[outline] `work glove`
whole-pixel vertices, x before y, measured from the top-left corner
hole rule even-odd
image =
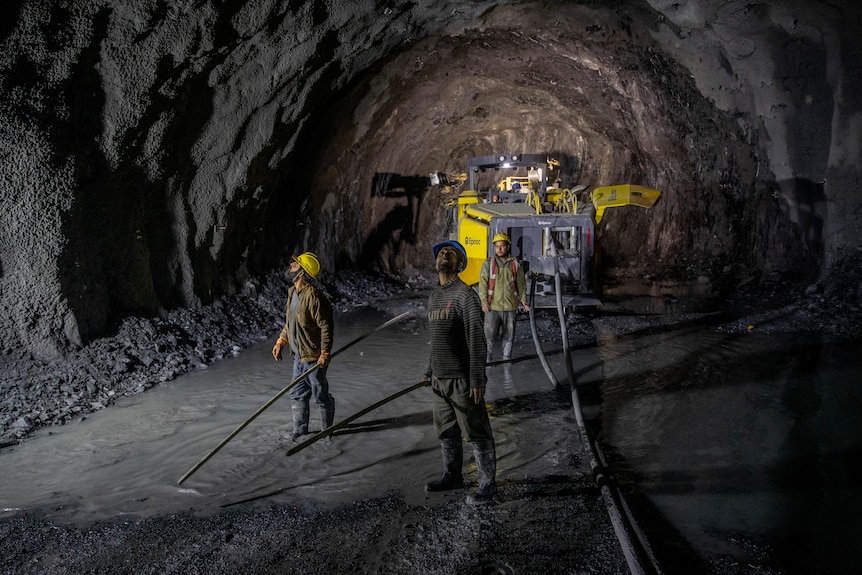
[[[327,350],[322,350],[318,359],[316,363],[323,368],[327,367],[330,360],[330,352],[326,351]]]
[[[288,340],[280,336],[277,341],[272,350],[272,354],[276,362],[281,361],[282,357],[282,349],[289,343]]]

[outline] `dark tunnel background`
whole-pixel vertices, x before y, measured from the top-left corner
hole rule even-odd
[[[26,230],[22,240],[7,234],[0,257],[6,320],[0,325],[6,349],[26,349],[40,357],[56,357],[115,330],[125,318],[209,305],[284,266],[294,252],[315,251],[332,277],[353,269],[394,274],[431,271],[428,250],[446,231],[440,190],[424,184],[430,172],[463,173],[468,158],[500,152],[546,154],[560,160],[566,187],[638,183],[664,192],[650,211],[632,207],[609,210],[598,228],[603,281],[618,287],[647,279],[723,297],[743,287],[812,284],[853,254],[849,220],[858,206],[834,207],[851,194],[852,171],[830,163],[837,105],[831,74],[850,66],[845,61],[826,67],[834,46],[804,33],[802,17],[786,24],[783,13],[767,5],[749,6],[738,15],[716,13],[723,31],[740,16],[740,46],[755,42],[774,59],[774,80],[747,87],[751,54],[736,55],[738,44],[697,44],[705,52],[694,63],[662,37],[672,32],[680,43],[696,38],[674,21],[684,15],[659,11],[647,3],[512,2],[450,8],[429,4],[387,6],[381,13],[341,12],[336,5],[274,2],[264,14],[251,15],[243,2],[134,6],[19,2],[5,5],[2,122],[5,140],[22,142],[8,151],[4,176],[6,229]],[[779,87],[753,97],[770,115],[727,106],[729,93],[743,105],[750,90]],[[823,16],[841,33],[856,20],[834,9]],[[306,36],[285,35],[298,21],[309,27]],[[772,23],[746,30],[753,18]]]
[[[859,178],[861,11],[857,2],[794,1],[757,3],[628,1],[318,2],[20,0],[3,4],[0,26],[0,365],[2,387],[0,447],[12,447],[42,428],[84,421],[91,412],[272,339],[284,321],[285,268],[292,254],[314,250],[324,263],[323,284],[340,312],[376,302],[411,309],[435,280],[429,249],[448,232],[447,194],[428,180],[431,173],[460,174],[470,158],[500,152],[545,154],[560,161],[563,184],[569,188],[634,183],[663,191],[660,201],[649,211],[635,206],[608,210],[598,226],[601,289],[613,295],[605,316],[632,327],[670,318],[612,306],[621,298],[648,292],[650,303],[679,310],[693,293],[710,303],[708,316],[740,342],[784,329],[803,338],[859,337],[862,279]],[[801,424],[786,440],[802,457],[768,469],[790,485],[800,462],[815,454],[804,434],[819,398],[791,385],[781,400]],[[691,353],[693,378],[726,375],[722,345]],[[786,382],[829,364],[828,353],[792,347]],[[651,378],[682,387],[690,368],[677,362]],[[741,345],[768,382],[775,364]],[[671,431],[692,411],[667,403]],[[193,546],[207,533],[222,538],[219,529],[194,528]],[[570,327],[577,332],[595,318],[579,315]],[[26,549],[31,539],[11,537],[3,541]],[[673,554],[681,534],[672,534],[664,553]],[[602,391],[625,380],[609,378]]]

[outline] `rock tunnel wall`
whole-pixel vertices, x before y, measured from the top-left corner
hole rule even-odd
[[[439,238],[442,222],[439,200],[421,182],[431,170],[462,171],[467,158],[504,149],[558,155],[572,184],[599,185],[633,180],[666,192],[650,213],[608,213],[600,228],[607,264],[622,274],[665,273],[687,278],[704,276],[724,290],[767,274],[816,276],[858,245],[860,128],[858,79],[851,73],[859,58],[859,11],[852,2],[688,2],[341,2],[152,0],[148,2],[23,0],[4,4],[0,58],[0,141],[0,340],[5,351],[23,349],[49,359],[112,329],[124,315],[154,315],[168,308],[204,306],[220,295],[238,292],[250,276],[278,266],[295,250],[315,249],[329,268],[370,267],[390,271],[428,267],[427,246]],[[390,187],[395,177],[400,196],[373,193],[379,186]]]

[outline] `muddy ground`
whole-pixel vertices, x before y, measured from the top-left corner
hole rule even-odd
[[[482,509],[465,505],[462,492],[440,496],[421,506],[407,504],[395,490],[387,497],[326,509],[302,509],[259,502],[215,510],[85,524],[61,524],[32,509],[0,520],[0,574],[157,573],[450,573],[628,573],[628,569],[609,523],[601,496],[589,473],[577,473],[564,477],[501,484],[500,503]],[[2,358],[2,442],[7,446],[24,440],[38,428],[63,424],[110,405],[116,398],[137,393],[229,355],[263,339],[274,339],[283,320],[282,305],[289,282],[279,273],[248,285],[244,294],[225,299],[204,310],[171,312],[158,319],[130,318],[123,323],[116,336],[95,341],[59,363],[45,363],[11,353]],[[716,310],[727,315],[723,330],[817,331],[839,338],[859,338],[862,324],[862,273],[859,266],[824,286],[767,285],[725,301]],[[433,277],[373,278],[355,273],[324,282],[338,313],[359,305],[374,305],[393,315],[424,301]],[[601,315],[602,326],[621,334],[666,326],[692,318],[690,314],[652,316],[614,312]],[[570,344],[588,343],[593,336],[587,322],[574,320],[570,326]],[[752,572],[737,564],[703,565],[712,573]],[[543,319],[550,327],[556,320],[551,313]],[[575,462],[574,469],[586,469],[582,462]]]

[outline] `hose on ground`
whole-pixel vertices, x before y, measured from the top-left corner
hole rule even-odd
[[[600,447],[590,436],[587,430],[583,415],[570,353],[558,260],[554,243],[550,241],[551,254],[554,258],[554,284],[558,317],[560,322],[564,355],[574,414],[577,424],[578,434],[585,453],[589,457],[591,470],[595,481],[600,490],[616,536],[620,543],[623,554],[632,575],[659,575],[661,571],[645,537],[635,522],[630,510],[607,472],[606,461]],[[539,341],[534,314],[535,304],[535,289],[537,274],[531,274],[529,317],[534,343],[542,365],[555,387],[561,386],[548,363]]]

